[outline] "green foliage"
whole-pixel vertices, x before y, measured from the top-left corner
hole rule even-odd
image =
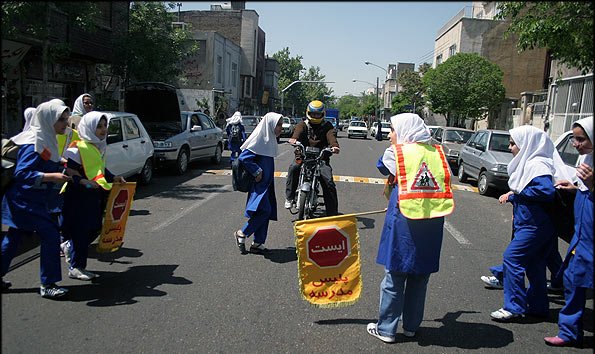
[[[361,99],[353,95],[346,95],[339,98],[337,102],[336,106],[340,111],[340,116],[343,118],[348,118],[354,116],[362,116],[361,105]]]
[[[537,48],[547,48],[553,58],[570,67],[579,69],[585,74],[593,71],[594,48],[593,43],[593,30],[594,4],[589,2],[556,1],[558,2],[503,2],[498,5],[500,12],[497,18],[509,20],[510,26],[506,33],[506,37],[513,33],[518,36],[517,46],[521,51]]]
[[[429,70],[422,80],[426,89],[425,96],[429,105],[434,112],[446,115],[448,126],[463,126],[465,118],[478,119],[484,118],[485,114],[497,108],[504,101],[503,71],[496,65],[475,53],[458,53],[433,69]]]
[[[422,109],[424,105],[423,97],[424,91],[424,86],[419,72],[405,71],[400,73],[397,79],[398,82],[401,87],[401,92],[393,98],[393,102],[396,102],[396,106],[392,106],[393,113],[401,113],[407,111],[411,111],[411,109],[406,110],[404,106],[407,105],[415,107],[416,112]],[[426,72],[431,68],[425,66],[421,68]]]
[[[130,7],[129,24],[129,32],[116,39],[116,46],[117,50],[115,66],[123,73],[126,67],[128,78],[133,81],[158,81],[173,83],[181,72],[181,64],[184,59],[194,54],[198,49],[198,43],[192,39],[190,28],[183,30],[178,28],[174,29],[170,23],[176,20],[174,12],[167,12],[175,8],[175,3],[155,2],[133,2]]]
[[[391,110],[392,114],[397,114],[411,111],[405,107],[411,103],[410,99],[406,97],[400,92],[394,96],[392,101],[391,104],[392,109]]]

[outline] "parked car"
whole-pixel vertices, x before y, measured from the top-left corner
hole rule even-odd
[[[340,119],[340,130],[343,131],[343,129],[347,129],[349,125],[350,121],[349,119]]]
[[[458,161],[461,148],[469,139],[475,131],[467,129],[451,127],[437,127],[432,136],[432,144],[436,144],[441,145],[445,154],[446,158],[454,173],[456,174],[458,170]]]
[[[246,136],[247,137],[252,133],[262,118],[261,116],[247,115],[243,115],[242,118],[242,122],[245,128]]]
[[[434,125],[427,125],[428,129],[429,128],[431,135],[433,135],[437,128],[441,127],[440,126]]]
[[[566,165],[568,171],[567,175],[574,176],[576,173],[576,167],[579,162],[579,154],[577,149],[573,146],[571,141],[572,135],[572,129],[564,133],[557,138],[554,144],[561,158]]]
[[[477,186],[480,194],[485,195],[495,190],[500,190],[504,191],[508,190],[508,179],[507,166],[513,156],[508,147],[509,143],[510,135],[508,131],[484,129],[475,132],[461,149],[458,161],[458,180],[463,183],[467,181],[467,177],[471,177],[477,179]]]
[[[211,158],[212,162],[218,165],[221,161],[223,146],[223,131],[215,125],[211,117],[201,112],[191,111],[181,111],[178,91],[174,86],[161,83],[148,82],[135,84],[126,88],[125,99],[126,110],[136,114],[144,125],[152,139],[155,150],[155,162],[157,166],[174,165],[176,174],[184,174],[187,170],[189,162],[203,158]]]
[[[391,127],[390,122],[381,122],[381,129],[382,139],[388,139],[388,136],[391,131]],[[378,122],[374,122],[371,129],[370,130],[370,135],[371,137],[375,137],[377,132]]]
[[[108,122],[108,130],[106,154],[106,165],[109,170],[116,175],[120,175],[126,178],[132,176],[136,176],[140,184],[149,184],[153,176],[153,169],[154,147],[151,139],[147,131],[137,116],[131,113],[121,112],[101,111],[107,116]]]
[[[282,131],[281,136],[286,137],[291,137],[293,133],[294,129],[294,125],[292,123],[290,118],[288,117],[283,117]]]
[[[367,140],[368,129],[366,123],[362,121],[351,121],[347,131],[348,135],[348,138],[355,137],[362,137]]]

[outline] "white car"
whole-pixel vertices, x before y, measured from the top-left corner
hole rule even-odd
[[[383,122],[385,121],[381,122],[381,129],[382,139],[388,139],[388,136],[391,131],[391,127],[390,122]],[[377,133],[377,130],[378,122],[375,122],[370,130],[370,136],[375,137]]]
[[[124,177],[137,176],[139,184],[148,184],[152,180],[153,174],[153,165],[154,147],[151,139],[145,128],[137,116],[131,113],[106,111],[100,113],[104,113],[108,119],[108,130],[106,155],[106,167],[115,175],[119,175]]]
[[[368,128],[365,122],[363,121],[352,121],[349,126],[347,132],[348,138],[355,137],[361,137],[365,139],[367,139],[368,132]]]
[[[281,136],[287,137],[291,137],[293,133],[294,127],[289,117],[283,117],[282,130]]]

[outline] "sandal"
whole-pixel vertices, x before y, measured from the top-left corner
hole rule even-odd
[[[256,254],[264,254],[268,252],[269,251],[264,245],[264,244],[253,243],[250,248],[250,252]]]
[[[238,233],[238,231],[235,231],[234,234],[233,234],[236,241],[236,243],[242,255],[247,253],[245,243],[246,236],[240,236]]]

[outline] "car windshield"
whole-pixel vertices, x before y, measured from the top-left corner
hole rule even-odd
[[[364,122],[356,121],[351,123],[351,126],[356,127],[364,127],[366,126]]]
[[[459,130],[446,130],[445,139],[443,140],[450,142],[463,143],[467,142],[473,133],[474,132]]]
[[[242,117],[242,123],[246,126],[256,126],[258,123],[258,119],[255,117],[248,117],[244,116],[246,117]]]
[[[391,126],[390,123],[386,122],[382,122],[382,128],[386,128],[390,129]]]
[[[496,151],[505,152],[509,152],[510,154],[510,149],[508,148],[509,142],[509,134],[492,134],[490,143],[489,144],[489,150]]]

